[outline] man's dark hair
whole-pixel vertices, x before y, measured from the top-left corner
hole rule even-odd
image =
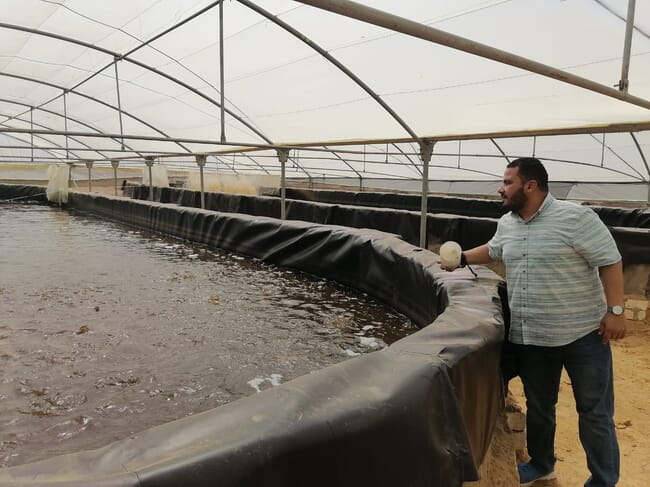
[[[524,182],[532,180],[536,181],[540,190],[544,192],[548,192],[548,174],[545,168],[539,159],[531,157],[525,157],[516,159],[507,164],[507,168],[518,168],[518,174]]]

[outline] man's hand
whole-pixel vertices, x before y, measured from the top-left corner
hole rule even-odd
[[[618,316],[607,312],[603,317],[600,322],[599,334],[601,335],[603,344],[607,344],[611,340],[617,340],[625,337],[626,329],[626,319],[624,314]]]
[[[446,271],[451,272],[460,267],[462,266],[447,267],[443,265],[439,259],[438,258],[437,263],[440,265],[441,269]]]

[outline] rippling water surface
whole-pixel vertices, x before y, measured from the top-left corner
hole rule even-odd
[[[59,454],[99,447],[149,427],[215,407],[365,352],[377,350],[415,330],[407,319],[364,296],[336,284],[238,256],[49,207],[25,205],[0,205],[0,434],[0,466],[15,465]]]

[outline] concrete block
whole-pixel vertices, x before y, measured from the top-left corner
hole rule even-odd
[[[634,320],[645,320],[647,313],[649,301],[644,299],[628,298],[625,303],[625,315],[627,319]]]

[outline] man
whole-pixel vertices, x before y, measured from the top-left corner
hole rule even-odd
[[[556,200],[548,192],[548,175],[540,161],[534,158],[520,158],[508,164],[499,191],[505,208],[511,211],[500,218],[495,235],[488,243],[462,253],[462,264],[484,264],[499,259],[505,263],[511,319],[509,339],[512,343],[526,397],[527,411],[527,447],[531,460],[518,466],[521,486],[529,486],[537,480],[554,478],[555,405],[557,401],[562,367],[566,369],[571,381],[579,417],[579,433],[591,475],[584,485],[588,487],[613,487],[619,479],[619,452],[613,419],[614,409],[612,359],[609,341],[625,337],[623,276],[621,257],[610,233],[594,212],[587,207]]]

